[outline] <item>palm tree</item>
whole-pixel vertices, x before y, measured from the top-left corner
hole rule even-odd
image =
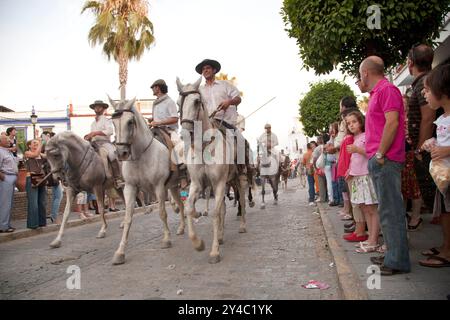
[[[147,17],[148,9],[148,3],[144,0],[100,0],[96,1],[87,1],[84,5],[81,13],[87,10],[91,10],[96,16],[96,22],[91,28],[88,37],[89,42],[93,46],[99,44],[103,44],[103,51],[107,56],[109,61],[112,56],[119,65],[119,76],[121,100],[125,99],[126,95],[126,87],[128,76],[128,61],[134,59],[139,60],[143,54],[145,49],[148,49],[154,41],[153,30],[153,26],[151,22]]]

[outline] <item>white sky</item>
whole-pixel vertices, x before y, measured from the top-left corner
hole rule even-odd
[[[245,117],[273,97],[277,98],[246,121],[246,137],[252,141],[263,132],[264,123],[270,122],[282,145],[287,145],[287,135],[298,114],[298,104],[300,97],[308,91],[310,82],[331,78],[344,79],[339,72],[320,77],[301,69],[301,64],[295,39],[288,38],[280,12],[283,0],[150,0],[149,18],[153,23],[156,42],[140,61],[130,63],[127,97],[152,98],[152,93],[149,87],[153,81],[159,78],[165,79],[169,86],[169,94],[175,101],[177,97],[175,80],[178,75],[183,82],[194,82],[199,76],[194,69],[201,60],[208,58],[218,60],[222,66],[221,72],[237,77],[237,86],[244,94],[239,110]],[[31,110],[33,104],[37,110],[62,110],[71,102],[76,106],[85,106],[97,99],[107,100],[107,94],[114,98],[119,98],[118,65],[113,61],[109,62],[99,47],[91,48],[87,40],[88,31],[94,22],[94,17],[90,13],[80,14],[84,0],[0,0],[0,71],[0,104],[18,111]],[[353,79],[349,78],[345,81],[359,94]]]

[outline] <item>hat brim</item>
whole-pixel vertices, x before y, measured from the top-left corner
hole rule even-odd
[[[216,70],[216,74],[217,73],[221,70],[221,66],[220,63],[214,60],[205,60],[203,61],[197,65],[195,69],[197,73],[202,74],[202,70],[205,65],[209,65]]]
[[[91,109],[95,109],[96,106],[100,106],[104,108],[105,109],[106,109],[110,106],[108,104],[104,103],[98,103],[96,104],[91,104],[90,107]]]

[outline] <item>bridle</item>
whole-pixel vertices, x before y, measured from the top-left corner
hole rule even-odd
[[[116,110],[112,115],[112,119],[118,119],[119,121],[119,128],[118,133],[116,132],[118,142],[114,142],[116,146],[124,146],[129,148],[130,149],[131,157],[131,161],[134,161],[139,160],[142,154],[145,153],[152,143],[154,139],[154,138],[153,134],[149,143],[143,151],[137,158],[133,158],[133,153],[131,153],[131,148],[132,142],[121,142],[120,143],[121,139],[122,124],[121,117],[125,111],[130,113],[135,117],[134,111],[130,110]],[[136,121],[134,121],[134,129],[137,129]],[[135,137],[133,137],[128,141],[133,141]],[[136,131],[138,130],[134,130],[134,134]]]
[[[196,118],[192,120],[186,119],[183,118],[183,109],[185,100],[188,95],[195,94],[199,94],[200,96],[200,92],[197,90],[190,90],[192,91],[180,92],[181,99],[180,108],[180,116],[181,122],[180,120],[181,125],[184,123],[188,123],[194,125],[194,121],[199,119],[200,111],[202,109],[204,109],[203,103],[200,103],[200,108],[198,108]]]

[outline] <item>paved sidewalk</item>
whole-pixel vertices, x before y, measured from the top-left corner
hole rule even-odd
[[[331,250],[336,262],[339,271],[340,266],[343,271],[344,279],[338,271],[343,292],[356,282],[346,279],[346,275],[353,279],[359,278],[361,286],[365,290],[358,295],[367,295],[368,299],[377,300],[396,300],[405,299],[412,300],[421,299],[446,300],[450,290],[450,268],[430,268],[419,266],[418,261],[424,258],[420,253],[429,248],[441,245],[442,241],[441,225],[430,225],[431,214],[422,214],[424,222],[421,228],[415,232],[408,232],[409,238],[412,273],[381,277],[381,289],[368,289],[367,284],[370,274],[366,271],[371,264],[369,257],[379,255],[374,253],[362,254],[355,252],[355,243],[349,243],[342,238],[344,221],[341,221],[338,215],[339,207],[330,207],[325,203],[319,203],[317,207],[313,207],[310,211],[319,210],[324,224]],[[358,292],[358,287],[353,290]],[[349,298],[355,299],[355,295]]]

